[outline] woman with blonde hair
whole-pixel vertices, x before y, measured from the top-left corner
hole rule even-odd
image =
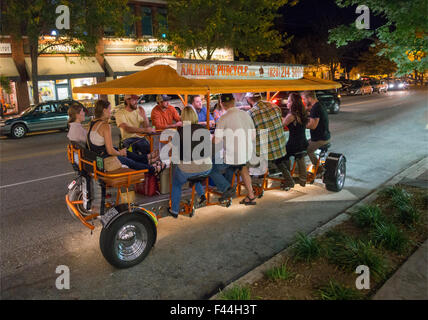
[[[69,130],[67,136],[68,140],[82,144],[86,144],[86,137],[87,133],[85,129],[83,128],[82,123],[85,119],[85,110],[83,106],[74,102],[68,109],[68,114],[69,118],[68,123]]]
[[[110,102],[102,100],[98,100],[95,105],[95,119],[91,122],[87,138],[88,146],[90,150],[96,152],[100,157],[117,156],[121,164],[125,165],[131,169],[140,170],[148,169],[152,173],[158,174],[165,169],[166,165],[159,161],[151,165],[147,163],[147,158],[128,151],[125,149],[119,149],[114,148],[112,142],[111,127],[108,121],[111,116],[111,107]]]
[[[198,124],[198,116],[191,106],[186,106],[181,113],[181,117],[183,126],[178,128],[175,136],[173,142],[179,151],[180,155],[175,160],[173,157],[174,166],[171,195],[171,206],[168,210],[171,216],[177,219],[180,208],[182,186],[186,183],[188,178],[203,175],[208,175],[212,166],[211,154],[205,154],[206,147],[194,158],[193,153],[194,149],[201,144],[208,144],[210,153],[212,149],[211,142],[210,133],[204,125]],[[202,205],[206,200],[205,194],[201,183],[197,183],[195,186],[196,191],[200,198],[199,199],[198,205]],[[189,142],[190,148],[189,153],[185,153],[184,147],[185,141]],[[195,131],[198,131],[197,136],[202,137],[195,141],[193,138]],[[186,135],[190,132],[190,136]]]

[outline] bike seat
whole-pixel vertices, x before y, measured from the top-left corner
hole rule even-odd
[[[332,144],[328,143],[324,145],[320,147],[319,146],[319,150],[322,152],[327,152],[330,147],[332,146],[330,145]]]
[[[189,177],[187,180],[191,186],[196,183],[201,182],[202,182],[209,176],[207,175],[196,175],[198,176]]]

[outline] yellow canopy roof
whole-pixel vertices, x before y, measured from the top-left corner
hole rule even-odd
[[[100,83],[95,85],[82,87],[77,87],[73,89],[73,93],[110,94],[197,94],[218,93],[228,93],[278,91],[295,91],[332,89],[341,87],[340,83],[311,77],[306,77],[296,80],[219,80],[207,79],[195,80],[185,78],[177,74],[176,70],[166,65],[157,65],[150,68],[119,79]]]

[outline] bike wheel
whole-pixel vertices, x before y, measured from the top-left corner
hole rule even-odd
[[[100,248],[103,255],[109,263],[118,268],[128,268],[138,264],[143,261],[150,251],[154,244],[155,238],[155,232],[153,224],[143,214],[135,213],[127,213],[121,216],[111,223],[107,228],[103,228],[100,235]]]
[[[330,153],[327,158],[325,164],[325,172],[323,176],[323,181],[325,185],[327,190],[331,191],[338,192],[342,190],[345,182],[346,174],[346,159],[344,155],[335,153]]]

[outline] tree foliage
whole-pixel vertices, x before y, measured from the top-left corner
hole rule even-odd
[[[378,44],[378,45],[374,47],[370,47],[368,51],[362,54],[360,58],[360,62],[357,67],[360,72],[366,75],[385,75],[383,74],[391,75],[397,71],[397,67],[395,63],[384,56],[380,56],[379,53],[382,49],[382,45]]]
[[[428,4],[427,0],[367,0],[363,3],[370,9],[370,13],[384,18],[386,23],[375,29],[357,29],[355,24],[340,26],[334,29],[330,30],[330,42],[334,42],[339,47],[345,45],[351,42],[369,38],[380,41],[384,46],[379,52],[379,55],[383,55],[397,64],[397,75],[407,74],[415,70],[422,72],[428,69],[428,20],[426,17],[428,10]],[[340,7],[359,5],[361,1],[357,0],[335,0]]]
[[[112,30],[119,35],[124,33],[124,24],[123,17],[129,10],[126,0],[9,0],[4,0],[4,6],[2,6],[2,32],[10,35],[16,39],[22,39],[24,35],[28,37],[32,67],[33,96],[36,103],[38,102],[37,75],[38,71],[37,64],[37,57],[58,45],[68,45],[82,56],[93,56],[96,52],[96,46],[99,40],[103,35],[104,28],[108,26]],[[57,30],[56,23],[61,14],[56,12],[56,8],[60,5],[65,5],[69,8],[70,20],[70,28]],[[43,46],[39,46],[41,38],[50,35],[52,30],[56,30],[57,36],[44,39]]]
[[[281,52],[281,48],[289,39],[272,28],[276,17],[278,8],[288,3],[288,0],[279,0],[275,1],[265,0],[168,0],[168,23],[167,40],[173,42],[180,52],[192,51],[198,58],[210,60],[215,50],[221,48],[232,48],[253,60],[262,55],[277,53]],[[292,0],[291,5],[297,2]],[[205,56],[201,53],[205,51]]]

